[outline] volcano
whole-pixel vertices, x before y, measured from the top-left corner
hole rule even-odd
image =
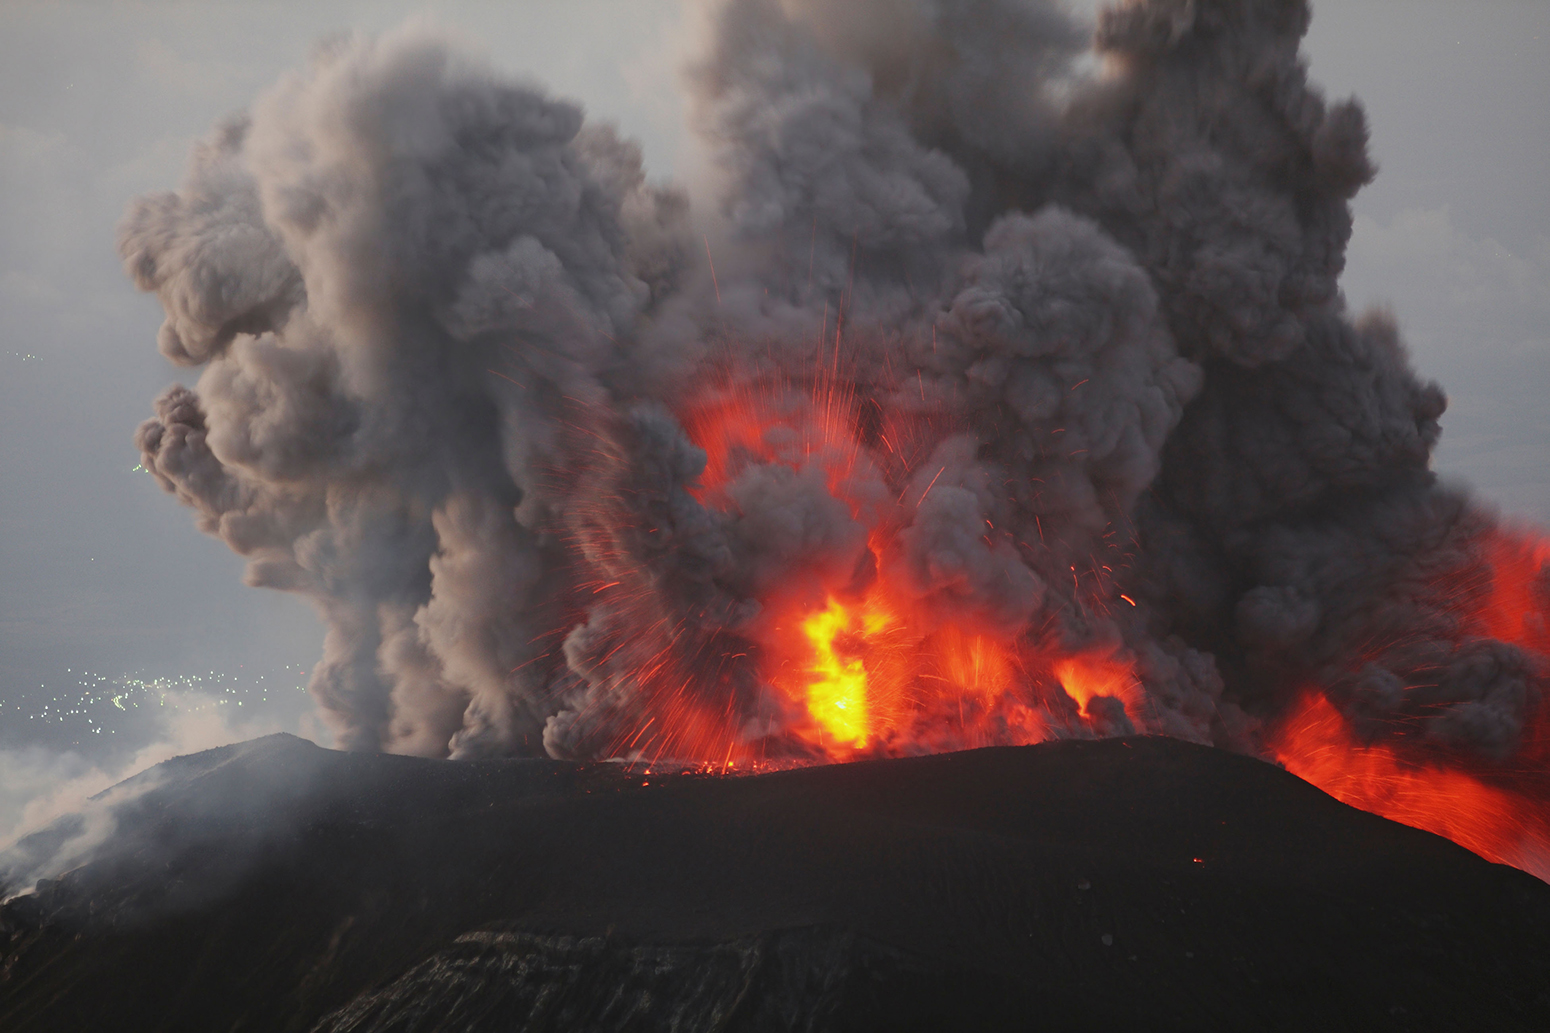
[[[172,760],[140,776],[115,812],[116,831],[95,858],[0,910],[0,1027],[15,1033],[65,1029],[350,1031],[923,1029],[1540,1030],[1550,1027],[1550,886],[1510,867],[1491,864],[1444,839],[1346,806],[1283,770],[1253,758],[1157,736],[1057,742],[726,777],[530,759],[459,762],[332,752],[283,734]],[[18,849],[44,850],[52,829]]]
[[[922,1028],[1550,1029],[1550,803],[1550,538],[1510,523],[1431,469],[1447,397],[1413,368],[1393,313],[1350,311],[1340,288],[1356,193],[1377,174],[1359,101],[1326,99],[1299,50],[1313,13],[1307,0],[1121,0],[1084,25],[1054,0],[715,0],[684,84],[701,151],[686,188],[649,180],[638,144],[527,78],[510,76],[426,24],[330,41],[195,147],[183,185],[133,201],[117,240],[127,274],[162,304],[161,354],[200,376],[167,388],[134,436],[144,469],[246,562],[247,583],[304,596],[328,626],[309,688],[340,754],[281,737],[182,759],[125,784],[88,816],[25,840],[7,866],[18,890],[45,859],[92,858],[5,906],[5,1028],[377,1030]]]

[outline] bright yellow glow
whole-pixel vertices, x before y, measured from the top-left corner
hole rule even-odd
[[[842,640],[849,639],[859,646],[865,636],[883,631],[888,622],[885,616],[873,613],[859,616],[831,596],[826,609],[805,619],[801,626],[813,650],[814,662],[808,671],[813,677],[807,684],[808,711],[830,737],[839,743],[858,748],[866,746],[869,729],[869,714],[866,667],[862,657],[841,655],[850,651]]]

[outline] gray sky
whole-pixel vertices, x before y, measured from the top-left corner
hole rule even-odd
[[[684,171],[684,133],[676,87],[684,17],[678,0],[508,0],[504,3],[314,2],[8,3],[0,13],[0,529],[0,780],[19,779],[19,750],[54,759],[28,769],[39,784],[77,775],[86,761],[58,762],[69,751],[111,766],[164,739],[192,749],[233,734],[284,728],[312,732],[298,687],[318,654],[321,633],[303,603],[240,585],[240,559],[193,529],[191,517],[136,467],[130,435],[176,372],[156,352],[157,302],[133,290],[114,253],[114,228],[131,196],[178,185],[190,143],[302,60],[316,39],[344,29],[382,30],[420,12],[456,29],[512,74],[533,76],[641,140],[655,176]],[[1368,106],[1380,179],[1360,196],[1345,286],[1354,307],[1393,306],[1423,372],[1442,380],[1452,399],[1437,465],[1523,520],[1550,524],[1550,402],[1550,191],[1550,2],[1539,0],[1323,0],[1306,47],[1314,75],[1333,97],[1356,93]],[[9,818],[0,798],[0,840]]]

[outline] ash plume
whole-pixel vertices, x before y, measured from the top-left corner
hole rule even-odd
[[[137,200],[120,229],[125,270],[166,309],[159,347],[175,363],[204,367],[196,389],[169,388],[136,436],[146,468],[248,562],[248,582],[304,594],[329,626],[311,690],[345,746],[431,755],[528,754],[713,758],[756,742],[761,757],[811,755],[786,733],[805,718],[773,684],[792,619],[888,586],[927,636],[966,626],[1024,652],[1123,660],[1137,684],[1074,702],[1041,672],[1018,674],[1020,702],[987,706],[989,727],[1011,729],[1031,707],[1045,735],[1156,732],[1255,752],[1260,728],[1318,684],[1369,739],[1394,737],[1486,766],[1515,756],[1543,708],[1544,659],[1460,610],[1491,587],[1480,575],[1503,533],[1494,517],[1428,469],[1446,398],[1412,371],[1392,317],[1349,314],[1338,288],[1355,192],[1374,176],[1361,106],[1322,97],[1297,52],[1311,15],[1306,0],[1135,0],[1105,11],[1093,34],[1049,0],[724,0],[708,12],[708,43],[685,77],[715,188],[702,199],[646,180],[638,147],[535,86],[510,82],[423,25],[331,44],[197,147],[181,190]],[[707,444],[704,415],[754,398],[770,418],[760,437]],[[881,747],[902,753],[975,744],[928,715]],[[1542,576],[1529,592],[1541,628],[1550,599]]]

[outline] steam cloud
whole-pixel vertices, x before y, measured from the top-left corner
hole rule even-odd
[[[726,0],[711,15],[711,44],[689,73],[695,125],[714,155],[717,195],[704,201],[646,182],[638,147],[535,87],[510,83],[423,27],[333,44],[198,146],[181,190],[136,201],[120,231],[125,269],[167,310],[158,345],[172,362],[205,367],[196,390],[169,388],[137,435],[146,468],[248,562],[247,581],[308,596],[329,626],[311,688],[344,746],[432,755],[515,753],[594,757],[671,710],[685,751],[708,720],[746,739],[778,733],[787,716],[748,658],[767,643],[770,594],[816,602],[885,571],[941,619],[1132,656],[1146,696],[1141,706],[1098,708],[1100,731],[1148,730],[1243,749],[1304,685],[1320,683],[1369,736],[1407,734],[1433,748],[1486,759],[1511,756],[1541,702],[1537,660],[1456,617],[1461,572],[1479,565],[1495,521],[1428,471],[1445,397],[1413,374],[1391,318],[1348,315],[1337,284],[1351,227],[1350,197],[1374,175],[1360,106],[1325,103],[1297,54],[1310,17],[1306,0],[1141,0],[1105,12],[1091,37],[1049,0]],[[707,462],[681,418],[706,392],[810,379],[822,341],[859,414],[889,412],[933,428],[903,484],[868,457],[745,462],[714,507],[696,491]],[[899,530],[874,559],[866,529],[880,519]],[[1103,74],[1081,71],[1095,46]],[[1079,585],[1073,570],[1111,572]]]

